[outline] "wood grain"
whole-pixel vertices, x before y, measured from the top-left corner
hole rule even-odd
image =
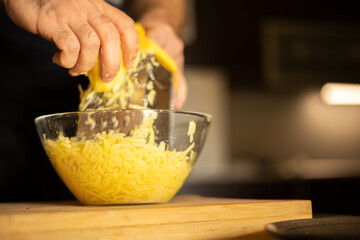
[[[164,204],[132,205],[102,206],[83,206],[76,202],[4,203],[0,205],[0,239],[69,239],[204,239],[243,239],[241,237],[262,236],[258,239],[273,239],[264,231],[264,227],[267,223],[286,220],[308,218],[312,218],[311,202],[307,200],[260,200],[211,198],[196,196],[178,196],[168,203]]]

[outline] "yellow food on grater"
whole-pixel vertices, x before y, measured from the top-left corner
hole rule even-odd
[[[196,128],[195,122],[190,121],[188,133],[190,137],[189,147],[183,151],[170,150],[165,142],[155,143],[155,135],[154,122],[157,116],[153,115],[143,119],[141,123],[134,127],[130,134],[125,134],[116,128],[98,133],[86,138],[72,137],[65,137],[61,134],[57,140],[45,139],[45,148],[54,167],[65,183],[79,201],[86,205],[107,204],[121,204],[163,202],[169,201],[181,187],[191,171],[197,153],[193,151],[195,144],[192,139]],[[85,91],[81,93],[81,103],[79,107],[83,111],[84,105],[91,95],[96,93],[109,94],[108,100],[113,98],[120,99],[115,108],[124,108],[129,106],[129,100],[135,90],[131,86],[134,79],[126,76],[134,76],[134,70],[126,70],[122,67],[116,78],[110,83],[101,82],[98,64],[88,74],[90,81],[90,87]],[[156,96],[150,81],[146,86],[149,91],[148,100],[151,104]],[[142,45],[145,34],[141,26],[137,25],[140,42],[140,51],[146,48]],[[92,130],[95,126],[95,121],[90,118],[85,123]],[[103,106],[97,109],[111,108],[115,106],[112,101],[108,106]],[[119,91],[112,91],[119,86],[124,87]],[[142,58],[145,52],[140,52],[139,58]],[[176,73],[176,66],[166,66],[172,68]],[[113,116],[112,122],[116,123],[117,119]],[[137,106],[134,108],[146,108],[146,106]],[[158,62],[163,65],[162,58]]]
[[[102,81],[100,73],[101,69],[100,59],[97,61],[95,65],[87,74],[90,81],[89,87],[84,92],[80,87],[80,93],[81,91],[79,110],[81,111],[97,109],[123,109],[127,108],[134,109],[143,109],[153,105],[156,95],[152,81],[144,82],[139,81],[140,77],[138,76],[142,68],[144,68],[151,79],[154,80],[154,69],[160,65],[172,75],[171,89],[168,90],[175,93],[177,89],[177,65],[170,55],[169,55],[159,46],[147,37],[144,29],[140,24],[136,24],[136,28],[139,40],[139,51],[133,68],[128,69],[123,65],[123,61],[121,61],[121,66],[119,71],[112,81],[108,82]]]

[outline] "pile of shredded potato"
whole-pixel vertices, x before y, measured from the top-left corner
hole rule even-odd
[[[193,151],[194,142],[184,151],[169,151],[163,141],[159,145],[155,145],[153,129],[148,127],[155,119],[148,119],[136,127],[130,136],[114,131],[99,133],[93,138],[85,140],[79,140],[75,137],[69,138],[62,135],[56,140],[45,139],[45,148],[54,167],[62,179],[78,200],[87,205],[104,204],[112,204],[166,202],[170,200],[180,188],[190,173],[193,166],[193,161],[196,155]]]

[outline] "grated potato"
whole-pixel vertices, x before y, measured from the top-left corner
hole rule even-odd
[[[64,182],[79,201],[87,205],[105,204],[166,202],[170,200],[181,187],[191,172],[196,155],[192,149],[196,144],[192,143],[185,151],[170,151],[164,141],[156,146],[153,125],[154,118],[147,118],[139,126],[135,127],[130,137],[122,133],[113,131],[99,133],[92,139],[79,140],[75,137],[71,138],[65,137],[61,134],[57,140],[45,139],[45,149],[54,167]]]

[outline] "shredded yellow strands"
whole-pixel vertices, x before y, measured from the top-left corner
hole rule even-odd
[[[188,132],[187,134],[190,138],[190,142],[193,142],[194,138],[194,136],[196,129],[196,123],[194,121],[190,121],[189,126]]]
[[[78,200],[87,205],[125,203],[138,203],[167,202],[175,195],[191,172],[195,156],[193,150],[194,142],[184,151],[177,152],[168,150],[166,145],[163,141],[157,146],[154,141],[153,129],[148,127],[151,121],[145,121],[133,131],[132,136],[126,136],[122,133],[113,131],[98,133],[94,139],[83,140],[79,141],[75,137],[69,138],[62,135],[56,140],[45,140],[45,148],[54,167],[62,179]]]

